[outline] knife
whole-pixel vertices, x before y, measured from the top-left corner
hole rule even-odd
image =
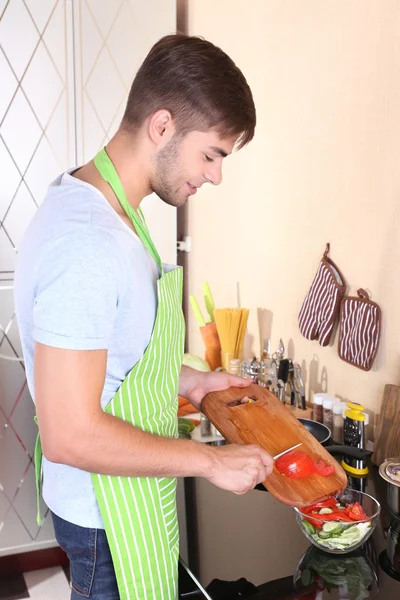
[[[293,450],[303,444],[301,443],[298,444],[274,456],[273,459],[276,460],[287,453]]]

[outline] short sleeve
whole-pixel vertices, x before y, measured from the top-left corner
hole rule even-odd
[[[116,315],[121,283],[121,270],[115,238],[101,229],[91,228],[81,228],[65,235],[43,254],[37,269],[34,306],[34,325],[33,338],[39,343],[64,349],[85,350],[108,349]]]

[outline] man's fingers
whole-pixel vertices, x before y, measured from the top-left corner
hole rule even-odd
[[[256,456],[260,458],[264,466],[273,468],[274,462],[274,460],[272,456],[262,448],[258,446],[254,445],[250,445],[247,447],[251,449],[254,451],[255,455]]]
[[[233,387],[247,387],[253,383],[253,380],[232,375],[229,375],[230,381],[230,385]]]
[[[274,460],[272,456],[268,453],[266,451],[262,450],[261,458],[262,458],[264,466],[272,469],[274,465]]]

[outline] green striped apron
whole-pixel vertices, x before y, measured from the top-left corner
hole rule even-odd
[[[92,481],[109,543],[121,600],[176,600],[178,592],[179,533],[176,506],[176,479],[164,477],[122,477],[92,474]],[[151,339],[143,356],[129,373],[116,394],[106,407],[105,412],[130,423],[144,431],[164,437],[174,438],[178,437],[177,426],[177,394],[183,354],[185,325],[182,310],[182,268],[164,269],[157,251],[151,239],[140,209],[137,214],[128,202],[118,175],[106,152],[103,148],[94,159],[95,165],[103,179],[109,183],[125,211],[131,220],[140,239],[158,265],[161,274],[157,283],[158,297],[158,308]],[[36,465],[37,481],[41,481],[39,461]]]

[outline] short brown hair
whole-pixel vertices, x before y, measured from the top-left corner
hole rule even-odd
[[[178,34],[162,37],[152,48],[138,71],[131,88],[121,127],[129,131],[135,130],[141,126],[146,118],[158,110],[163,109],[170,111],[176,123],[178,132],[184,134],[194,130],[205,131],[213,128],[223,137],[238,136],[237,147],[241,148],[253,138],[256,121],[256,113],[252,94],[243,74],[228,55],[219,48],[200,37]]]

